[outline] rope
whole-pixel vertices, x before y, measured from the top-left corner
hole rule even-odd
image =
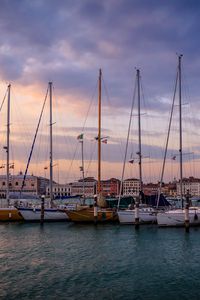
[[[45,105],[47,99],[48,91],[48,87],[47,90],[44,102],[43,104],[41,113],[39,119],[35,134],[32,145],[30,153],[27,164],[25,172],[23,179],[22,185],[21,187],[21,191],[19,192],[22,192],[25,182],[28,170],[32,155],[34,148],[35,143],[37,136],[37,135],[39,128],[43,113]]]
[[[0,113],[1,111],[6,98],[8,90],[8,89],[7,87],[5,95],[2,101],[0,108]]]

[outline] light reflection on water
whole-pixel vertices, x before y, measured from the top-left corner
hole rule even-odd
[[[0,224],[0,266],[1,270],[0,285],[0,299],[106,299],[191,299],[200,299],[200,285],[199,281],[200,275],[199,267],[200,255],[200,244],[199,239],[200,229],[191,229],[189,234],[184,233],[184,229],[178,228],[161,229],[154,226],[141,226],[137,232],[133,226],[107,225],[76,225],[70,223],[46,224],[42,227],[38,224]]]

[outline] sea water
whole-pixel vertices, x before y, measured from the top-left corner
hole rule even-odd
[[[200,299],[200,229],[190,229],[190,233],[185,233],[184,228],[169,228],[162,229],[152,225],[148,226],[144,225],[136,231],[134,226],[106,225],[80,225],[69,223],[45,223],[43,227],[38,224],[13,224],[0,224],[0,299],[139,299]]]

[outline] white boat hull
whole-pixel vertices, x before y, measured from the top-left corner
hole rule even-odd
[[[160,213],[157,214],[157,220],[158,226],[165,227],[176,226],[174,227],[184,226],[185,224],[185,211],[181,209],[175,209],[177,210],[172,210]],[[189,211],[189,221],[190,225],[195,226],[200,225],[200,209],[198,208],[190,208]]]
[[[67,215],[64,211],[56,209],[52,209],[50,208],[48,209],[44,209],[44,221],[66,221],[69,219]],[[25,221],[40,221],[41,219],[41,209],[39,208],[18,208]]]
[[[139,209],[139,222],[144,224],[147,223],[156,223],[157,219],[156,216],[156,212],[155,210],[150,208],[145,208],[147,209]],[[118,211],[118,216],[120,224],[135,224],[135,209],[131,210],[127,210]]]

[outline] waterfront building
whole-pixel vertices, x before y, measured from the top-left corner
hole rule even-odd
[[[186,194],[189,189],[189,194],[192,196],[200,196],[200,179],[198,178],[190,177],[188,178],[183,178],[182,183],[182,187],[183,195],[187,195]],[[178,181],[176,185],[177,187],[177,195],[180,195],[180,181]]]
[[[176,197],[177,195],[177,182],[175,181],[171,182],[170,182],[166,184],[165,183],[162,189],[162,193],[166,196],[172,197]]]
[[[63,184],[53,183],[53,186],[52,186],[54,198],[63,198],[69,196],[71,196],[71,184]],[[50,187],[49,184],[46,188],[46,196],[50,196]]]
[[[115,178],[110,178],[112,179],[105,180],[101,180],[101,191],[102,195],[106,197],[107,196],[115,197],[115,196],[119,195],[120,189],[120,180]]]
[[[134,196],[139,196],[140,187],[140,183],[139,179],[134,178],[131,178],[124,180],[123,185],[123,195],[125,196],[129,195]]]
[[[148,184],[144,184],[143,187],[143,191],[145,195],[153,195],[157,194],[159,185],[156,183],[157,184],[151,183],[146,183]]]
[[[27,175],[24,184],[21,194],[25,196],[40,196],[46,193],[46,186],[49,185],[49,179],[32,175]],[[10,196],[16,198],[14,197],[19,198],[24,178],[24,176],[22,172],[21,172],[17,175],[10,175],[9,178],[9,184]],[[0,175],[0,198],[6,198],[6,175]]]
[[[75,195],[83,196],[84,193],[85,197],[92,197],[96,194],[97,190],[97,180],[92,177],[88,177],[84,178],[84,182],[83,183],[83,179],[78,180],[77,182],[73,182],[71,185],[71,196],[77,196]]]

